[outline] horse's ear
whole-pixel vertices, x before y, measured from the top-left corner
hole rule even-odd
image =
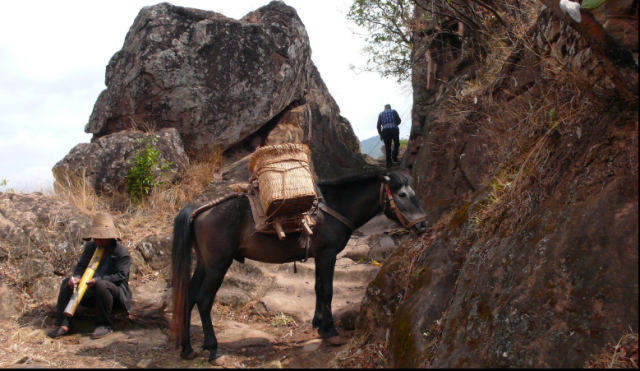
[[[391,179],[387,176],[382,174],[378,174],[378,178],[383,182],[388,184],[388,183],[390,180]]]

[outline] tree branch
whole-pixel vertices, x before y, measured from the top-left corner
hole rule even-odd
[[[503,26],[507,26],[507,25],[500,15],[498,14],[496,10],[491,7],[480,0],[470,0],[472,1],[483,7],[492,13],[493,13],[496,18]]]

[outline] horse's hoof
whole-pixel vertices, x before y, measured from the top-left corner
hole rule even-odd
[[[225,357],[223,356],[221,356],[213,360],[209,360],[209,363],[214,366],[224,366],[225,364]]]
[[[185,356],[181,355],[181,359],[182,358],[185,360],[192,360],[196,358],[199,354],[200,353],[196,351],[192,351],[187,355]]]
[[[344,344],[344,343],[343,339],[339,336],[335,336],[324,339],[331,345],[334,346],[339,346]]]

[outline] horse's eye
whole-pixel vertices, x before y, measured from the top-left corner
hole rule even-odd
[[[407,196],[408,195],[404,192],[399,192],[398,195],[403,198]]]

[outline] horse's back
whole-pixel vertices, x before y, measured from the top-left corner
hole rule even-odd
[[[245,230],[247,224],[252,224],[251,219],[251,212],[248,200],[244,197],[238,197],[226,201],[217,205],[197,216],[193,224],[196,246],[205,260],[205,264],[213,259],[227,259],[235,257],[241,236]]]

